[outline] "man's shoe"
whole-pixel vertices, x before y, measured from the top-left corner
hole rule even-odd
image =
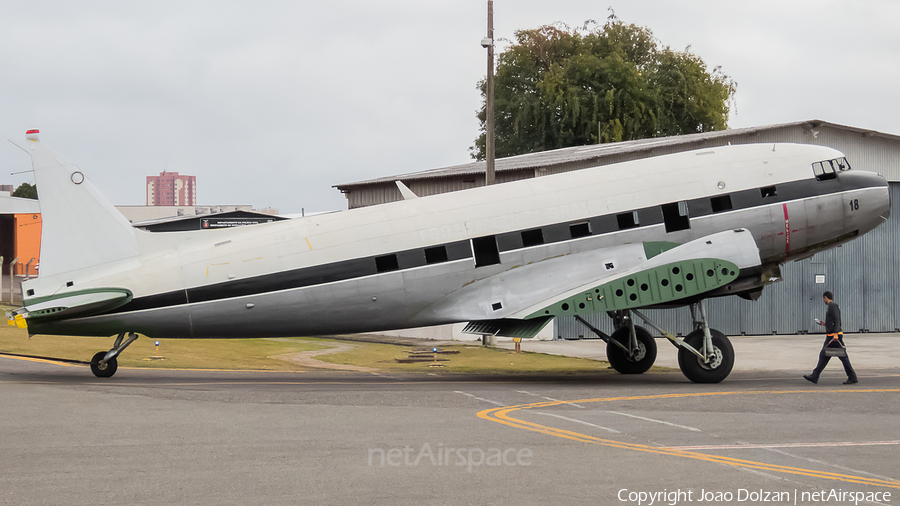
[[[817,384],[818,378],[814,377],[810,375],[804,375],[803,378],[813,383],[813,384]]]
[[[858,383],[858,379],[854,378],[850,379],[848,378],[843,384],[847,385],[851,384],[855,384]]]

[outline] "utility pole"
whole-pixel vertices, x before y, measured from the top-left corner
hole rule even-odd
[[[495,140],[494,117],[494,44],[493,21],[493,0],[488,0],[488,12],[487,21],[488,25],[487,38],[482,41],[482,45],[487,48],[488,55],[487,74],[486,109],[486,165],[485,184],[490,185],[495,183]]]

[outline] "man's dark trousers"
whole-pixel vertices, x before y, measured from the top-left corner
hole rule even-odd
[[[832,336],[827,336],[819,355],[819,361],[811,376],[817,380],[822,372],[824,370],[831,358],[825,354],[825,348],[832,340]],[[842,357],[838,357],[841,361],[848,378],[848,380],[857,380],[857,376],[851,364],[848,356],[844,356]],[[843,335],[839,334],[838,340],[843,347]]]

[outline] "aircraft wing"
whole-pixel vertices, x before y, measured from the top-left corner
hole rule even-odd
[[[533,337],[555,316],[580,314],[647,307],[692,298],[725,286],[737,279],[741,269],[760,266],[759,250],[750,232],[743,228],[713,234],[682,244],[663,242],[647,242],[621,245],[565,255],[512,269],[479,280],[449,295],[420,314],[470,321],[466,331],[512,337]]]

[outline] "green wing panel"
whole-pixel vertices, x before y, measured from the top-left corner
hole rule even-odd
[[[701,294],[726,285],[737,279],[739,272],[737,265],[729,261],[718,259],[692,259],[667,264],[633,273],[603,284],[583,293],[557,302],[526,317],[531,318],[593,313],[616,310],[633,309],[672,302]]]

